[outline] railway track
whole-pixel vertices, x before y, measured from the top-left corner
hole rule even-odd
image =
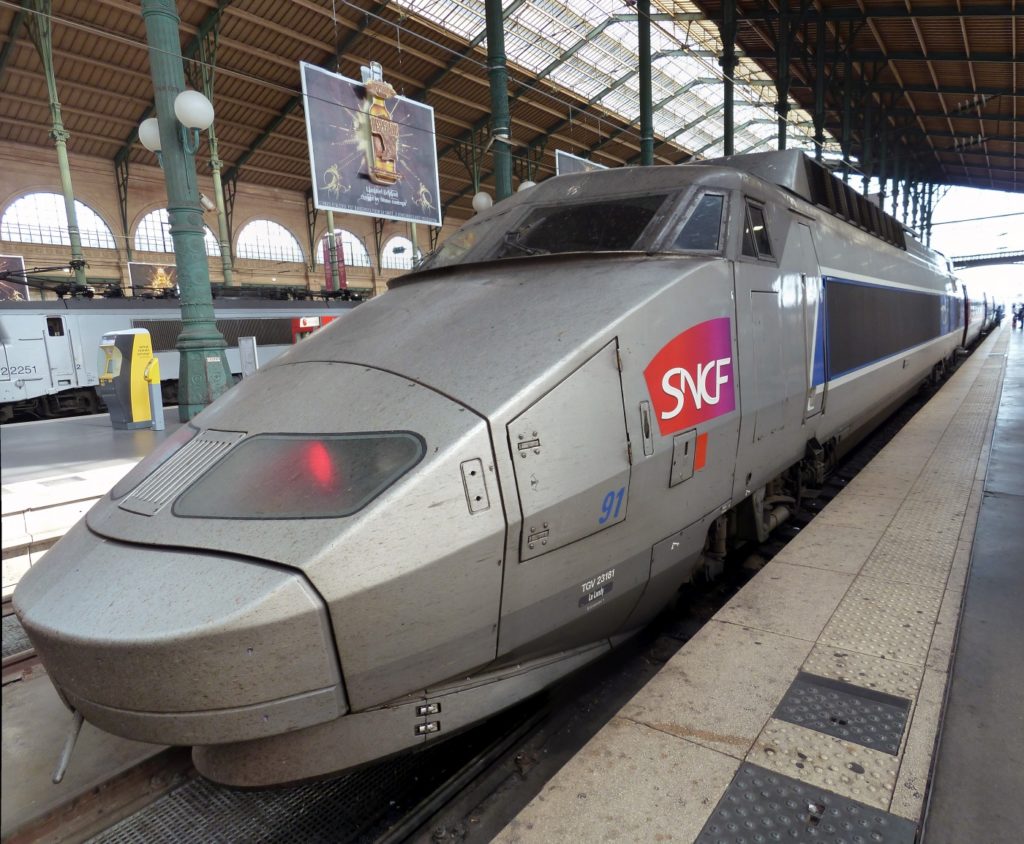
[[[5,598],[2,605],[2,681],[3,685],[20,680],[26,671],[30,671],[39,664],[36,654],[15,615],[10,598]]]
[[[181,749],[152,761],[146,773],[157,787],[135,787],[134,796],[109,816],[124,818],[100,832],[95,817],[84,823],[71,811],[55,829],[53,820],[18,840],[88,841],[94,844],[158,844],[182,841],[311,842],[430,842],[489,841],[536,795],[551,776],[588,741],[759,568],[781,550],[864,467],[930,397],[930,390],[910,400],[838,466],[814,500],[807,502],[763,544],[727,559],[725,575],[713,583],[689,587],[659,619],[627,644],[558,685],[437,746],[325,780],[272,790],[237,791],[216,786],[195,775]],[[30,674],[38,663],[30,646],[21,648],[9,601],[4,603],[4,685]],[[77,811],[98,814],[94,800]],[[125,810],[148,803],[125,818]]]

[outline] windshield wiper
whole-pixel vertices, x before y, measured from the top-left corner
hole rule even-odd
[[[517,229],[508,231],[504,236],[504,243],[508,246],[513,247],[523,254],[530,255],[539,255],[550,254],[550,250],[529,246],[523,243],[521,239],[524,233],[522,230]]]

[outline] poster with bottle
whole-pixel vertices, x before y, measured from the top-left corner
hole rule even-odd
[[[397,94],[376,62],[362,68],[362,79],[357,81],[303,62],[300,66],[313,185],[314,205],[320,209],[437,226],[441,224],[437,155],[433,108]]]

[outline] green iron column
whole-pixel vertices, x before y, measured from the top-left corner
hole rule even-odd
[[[841,143],[843,158],[843,179],[848,185],[851,171],[850,162],[851,157],[852,113],[853,77],[852,66],[853,34],[853,23],[851,22],[848,28],[844,68]]]
[[[641,134],[640,143],[642,166],[651,166],[654,162],[654,139],[652,93],[652,70],[650,0],[639,0],[637,5],[638,29],[639,93]]]
[[[225,286],[233,286],[233,259],[229,226],[228,225],[221,173],[223,165],[218,152],[218,143],[214,126],[208,128],[208,143],[216,209],[218,222],[218,235],[221,257],[223,279]],[[198,75],[204,95],[212,103],[214,96],[214,75],[216,67],[219,30],[219,15],[213,26],[204,36],[198,47],[200,61],[197,72],[192,78]]]
[[[785,150],[787,145],[787,125],[789,109],[788,96],[789,92],[791,75],[789,58],[790,54],[790,29],[788,0],[780,0],[779,9],[778,35],[776,47],[777,57],[777,101],[776,106],[778,130],[778,150]]]
[[[827,44],[826,38],[827,30],[824,20],[820,18],[817,23],[815,57],[815,94],[814,121],[815,157],[817,161],[822,161],[825,139],[824,131],[825,117],[825,52]]]
[[[923,225],[926,245],[931,246],[932,234],[932,221],[935,199],[935,183],[929,182],[927,186],[927,190],[925,210],[924,221]]]
[[[871,173],[874,168],[872,125],[872,103],[870,90],[865,86],[863,122],[864,137],[863,137],[861,166],[863,175],[862,188],[862,194],[868,196]]]
[[[179,382],[179,416],[182,421],[189,420],[225,391],[232,383],[225,352],[226,342],[216,327],[204,240],[204,228],[198,196],[194,155],[186,151],[174,112],[174,100],[186,86],[180,49],[179,20],[174,0],[142,0],[141,9],[146,28],[155,105],[159,123],[163,165],[168,197],[168,212],[176,262],[181,304],[183,329],[176,342],[180,353]]]
[[[70,136],[63,125],[53,65],[52,47],[51,0],[32,0],[30,7],[31,11],[27,23],[30,35],[42,61],[47,85],[52,124],[51,136],[55,143],[60,179],[67,217],[68,233],[71,249],[71,265],[74,270],[76,286],[85,287],[87,282],[84,256],[78,224],[67,147],[67,142]]]
[[[879,191],[879,208],[884,212],[885,201],[887,197],[888,167],[888,125],[885,119],[885,109],[884,104],[880,110],[881,114],[881,125],[879,129],[880,135],[880,149],[878,167]]]
[[[326,213],[327,233],[328,251],[331,277],[333,290],[337,292],[340,288],[340,278],[335,231],[335,227],[333,211],[327,209]]]
[[[724,156],[731,156],[734,152],[734,74],[738,61],[735,51],[736,21],[735,0],[724,0],[722,4],[722,22],[719,28],[723,44],[723,54],[720,62],[723,72],[723,132]]]
[[[486,0],[485,5],[491,104],[491,132],[494,166],[496,202],[511,196],[512,191],[512,165],[510,141],[510,117],[508,99],[508,80],[504,42],[504,21],[501,0]]]
[[[221,255],[223,279],[226,286],[234,285],[233,274],[233,259],[230,235],[228,227],[221,174],[222,162],[219,158],[217,142],[213,125],[208,129],[209,141],[210,163],[212,174],[218,223],[219,242]]]

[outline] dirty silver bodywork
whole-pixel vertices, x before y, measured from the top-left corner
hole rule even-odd
[[[155,454],[28,573],[14,595],[17,612],[66,702],[105,730],[148,741],[193,745],[198,770],[220,782],[255,786],[318,776],[434,741],[514,703],[598,656],[653,617],[700,565],[709,525],[802,458],[808,442],[850,437],[919,383],[959,342],[956,330],[828,384],[811,384],[814,321],[824,273],[938,294],[955,292],[941,258],[920,248],[901,250],[816,208],[798,195],[745,172],[732,165],[606,171],[554,178],[470,221],[469,260],[406,276],[387,293],[282,356],[192,420],[194,438],[173,454]],[[421,461],[357,513],[345,518],[229,519],[176,516],[174,500],[225,454],[257,435],[413,431],[426,445]],[[674,197],[646,234],[644,250],[603,254],[536,255],[476,262],[471,257],[535,207],[659,191]],[[664,348],[693,326],[728,325],[718,363],[728,360],[735,407],[680,433],[661,434],[645,372]],[[721,251],[675,252],[669,245],[696,197],[711,190],[724,196]],[[776,256],[759,262],[740,255],[745,201],[762,203]],[[275,477],[252,477],[252,485],[275,485]]]

